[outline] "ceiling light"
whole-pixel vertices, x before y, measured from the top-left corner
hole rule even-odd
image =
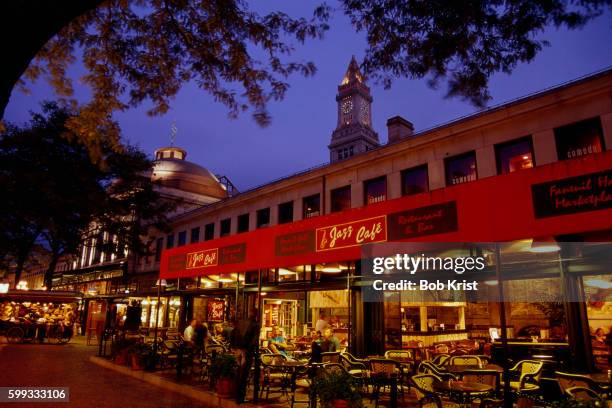
[[[335,267],[327,266],[323,268],[322,269],[321,271],[325,273],[338,273],[342,271],[343,270],[338,267]]]
[[[483,282],[485,283],[483,284],[490,286],[494,286],[498,285],[499,282],[496,280],[488,280]]]
[[[531,244],[529,251],[533,253],[549,253],[556,252],[560,251],[560,247],[556,241],[553,237],[546,237],[539,239],[534,239]]]
[[[603,280],[604,279],[590,279],[585,281],[585,285],[596,288],[605,289],[611,289],[612,287],[612,282]]]
[[[283,276],[294,275],[298,273],[290,270],[283,268],[279,268],[279,275]]]

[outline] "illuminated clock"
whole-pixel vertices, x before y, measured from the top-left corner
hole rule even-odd
[[[347,114],[351,112],[353,108],[353,103],[351,99],[352,98],[347,98],[343,100],[341,106],[342,113]]]

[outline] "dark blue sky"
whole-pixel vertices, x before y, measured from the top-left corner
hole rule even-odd
[[[164,116],[151,118],[146,115],[144,107],[116,115],[125,138],[151,154],[155,148],[169,144],[171,122],[176,121],[178,130],[176,144],[188,150],[188,160],[204,166],[216,173],[226,175],[242,190],[328,161],[327,145],[336,123],[336,106],[335,98],[337,87],[353,53],[359,60],[366,45],[363,35],[355,33],[347,18],[337,10],[325,39],[321,41],[310,41],[306,46],[299,46],[294,56],[317,63],[318,72],[312,79],[295,76],[288,79],[291,87],[283,101],[270,104],[273,123],[266,128],[258,127],[248,112],[235,120],[230,120],[224,107],[194,85],[188,83],[173,102],[171,111]],[[493,99],[490,104],[498,104],[593,72],[612,65],[612,13],[608,12],[580,30],[571,31],[550,29],[540,35],[552,44],[544,49],[532,63],[519,66],[511,75],[500,74],[492,77],[490,89]],[[372,110],[374,127],[382,141],[386,141],[386,119],[392,116],[400,115],[413,122],[417,131],[475,112],[475,108],[466,102],[444,99],[445,87],[432,91],[424,82],[402,79],[395,82],[390,91],[370,83],[374,100]],[[28,110],[38,110],[39,101],[52,98],[52,94],[43,80],[31,86],[31,96],[15,90],[5,115],[7,121],[24,122],[29,118]],[[275,6],[294,16],[308,16],[319,0],[296,2],[275,2]],[[74,70],[75,79],[81,70],[77,66]],[[77,95],[82,95],[86,91],[77,89]]]

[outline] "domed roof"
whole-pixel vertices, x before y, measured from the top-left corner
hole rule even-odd
[[[184,160],[185,151],[179,148],[170,147],[166,148],[158,149],[151,176],[151,180],[160,182],[162,186],[168,187],[221,199],[227,197],[227,191],[221,184],[215,175],[205,168],[196,164]],[[169,155],[168,152],[174,152],[178,154]]]

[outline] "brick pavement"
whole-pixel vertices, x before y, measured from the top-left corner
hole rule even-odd
[[[31,407],[35,408],[60,407],[91,407],[96,408],[119,407],[124,408],[141,407],[180,408],[204,406],[203,404],[185,396],[170,392],[133,378],[124,376],[91,363],[88,358],[97,352],[96,346],[86,346],[81,339],[65,345],[30,344],[18,345],[0,344],[0,386],[42,386],[53,387],[70,386],[70,403],[11,403],[4,406],[19,408]]]

